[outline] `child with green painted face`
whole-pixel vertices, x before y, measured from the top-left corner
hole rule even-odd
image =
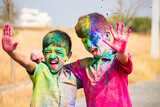
[[[66,33],[59,30],[55,30],[50,32],[43,38],[43,55],[37,53],[36,51],[33,51],[31,56],[31,60],[27,59],[24,55],[19,53],[15,51],[16,47],[18,44],[18,42],[13,42],[12,30],[10,26],[6,23],[4,30],[3,28],[2,46],[4,51],[14,60],[24,67],[28,73],[33,83],[33,92],[31,102],[31,106],[34,107],[41,107],[52,106],[57,107],[61,106],[70,107],[75,107],[75,103],[77,88],[83,87],[82,86],[80,82],[76,76],[70,71],[66,70],[63,69],[64,62],[70,58],[71,54],[71,42],[70,38]],[[44,54],[45,60],[45,62],[40,62],[40,61],[43,57]],[[35,62],[39,62],[40,63],[35,63]]]

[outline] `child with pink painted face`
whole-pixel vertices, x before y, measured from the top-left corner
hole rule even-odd
[[[117,37],[113,30],[112,26],[109,26],[106,18],[102,15],[98,13],[92,13],[83,16],[79,18],[77,25],[75,26],[75,30],[79,38],[81,38],[81,42],[82,42],[86,50],[92,54],[94,58],[86,58],[78,60],[75,62],[66,66],[66,68],[71,70],[77,77],[82,80],[85,94],[86,97],[87,107],[132,107],[131,101],[128,90],[128,75],[132,72],[133,66],[130,55],[126,49],[128,38],[131,32],[131,30],[128,31],[127,36],[124,36],[124,24],[121,25],[121,32],[120,29],[120,25],[121,24],[117,23]],[[113,43],[110,42],[110,34],[112,34],[113,38]]]
[[[13,41],[12,31],[11,27],[7,24],[6,23],[4,30],[3,28],[3,33],[2,42],[3,50],[14,60],[26,69],[33,83],[33,90],[31,102],[31,107],[74,107],[75,105],[76,95],[77,89],[82,87],[81,81],[74,75],[71,71],[63,69],[64,62],[70,58],[71,54],[71,42],[70,38],[66,33],[59,30],[55,30],[48,33],[43,39],[43,53],[45,58],[45,62],[41,62],[43,56],[42,54],[37,52],[38,51],[33,51],[32,55],[31,56],[32,61],[26,58],[24,55],[17,52],[15,50],[18,43]],[[33,56],[37,55],[39,57],[38,58]],[[39,63],[34,63],[37,62]]]
[[[82,81],[86,98],[87,106],[88,107],[132,107],[131,101],[128,90],[128,75],[132,72],[133,66],[130,54],[127,52],[126,47],[129,35],[130,35],[131,31],[131,30],[128,31],[127,36],[124,36],[124,24],[122,24],[121,29],[121,33],[119,23],[117,23],[117,37],[113,30],[112,26],[109,26],[106,18],[102,15],[98,13],[92,13],[83,16],[79,18],[77,25],[75,27],[76,32],[79,38],[81,38],[81,41],[88,52],[90,52],[93,56],[93,58],[86,58],[78,60],[76,62],[66,65],[65,67],[70,70]],[[113,43],[110,42],[110,34],[112,34],[113,38]]]

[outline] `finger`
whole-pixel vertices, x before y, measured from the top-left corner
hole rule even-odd
[[[39,62],[43,61],[42,60],[42,58],[38,58]]]
[[[131,32],[131,30],[130,28],[127,34],[126,39],[128,40],[129,37]]]
[[[13,37],[12,34],[12,29],[9,25],[9,36],[12,37]]]
[[[121,26],[121,33],[122,37],[124,34],[124,30],[125,28],[123,23]]]
[[[34,59],[42,59],[42,57],[40,56],[34,56]]]
[[[31,60],[33,61],[33,58],[31,54],[30,59]]]
[[[3,29],[3,36],[5,36],[5,29]]]
[[[17,42],[16,41],[13,45],[13,49],[15,49],[19,43]]]
[[[40,58],[36,58],[32,60],[35,62],[38,63],[42,62],[41,61],[41,59]]]
[[[7,36],[8,35],[7,32],[7,24],[5,24],[5,26],[3,30],[3,36]]]
[[[38,59],[36,55],[35,57],[33,54],[32,58],[33,60],[37,60]]]
[[[39,63],[43,60],[41,58],[38,58],[37,63]]]
[[[34,56],[39,57],[40,57],[40,58],[44,56],[38,51],[39,52],[35,52],[34,55]]]
[[[108,45],[112,48],[114,48],[113,44],[108,41],[103,39],[102,41]]]
[[[38,58],[39,57],[35,56],[34,55],[33,60],[38,60]]]
[[[41,52],[37,50],[37,52],[36,50],[34,54],[42,58],[44,57],[42,53]]]
[[[31,52],[31,56],[34,57],[32,56],[37,56],[35,52]]]
[[[35,59],[33,57],[35,56],[31,53],[30,59],[33,61]]]
[[[120,34],[119,22],[117,22],[117,36],[121,35]]]
[[[115,37],[115,35],[112,25],[110,25],[110,30],[113,37],[114,39]]]
[[[8,36],[9,34],[9,24],[6,24],[5,27],[5,35]]]
[[[40,63],[42,61],[38,59],[37,62],[38,63]]]

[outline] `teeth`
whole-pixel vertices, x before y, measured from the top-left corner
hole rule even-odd
[[[59,62],[54,60],[49,62],[52,64],[57,64]]]

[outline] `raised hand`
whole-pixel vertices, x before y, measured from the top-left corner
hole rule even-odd
[[[121,35],[120,33],[119,22],[117,22],[117,35],[116,37],[112,26],[110,25],[111,34],[112,34],[114,40],[112,44],[111,42],[106,40],[101,40],[104,42],[108,45],[114,50],[117,52],[122,52],[123,54],[126,50],[126,46],[129,36],[131,32],[131,30],[129,30],[126,37],[124,35],[125,30],[124,29],[124,24],[120,25],[122,26],[121,29]]]
[[[31,53],[30,59],[34,62],[39,63],[41,62],[44,57],[42,53],[41,52],[37,50],[33,50]]]
[[[6,24],[4,29],[3,30],[2,44],[3,50],[7,52],[10,52],[16,49],[16,47],[18,44],[18,42],[16,42],[14,43],[13,39],[12,30],[9,24]]]

